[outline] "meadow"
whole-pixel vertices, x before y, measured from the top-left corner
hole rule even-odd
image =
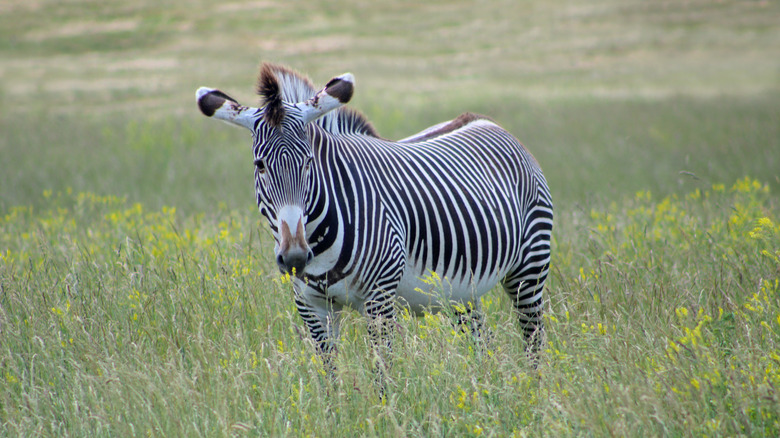
[[[10,1],[0,9],[0,435],[16,436],[780,436],[780,80],[780,7],[772,2],[531,1],[391,3],[338,2],[156,2]],[[547,342],[536,369],[525,359],[521,337],[503,293],[496,289],[482,299],[493,338],[485,351],[453,327],[447,312],[418,318],[400,313],[387,400],[378,399],[364,319],[355,312],[346,313],[335,380],[327,378],[295,310],[289,280],[276,271],[269,230],[254,205],[249,136],[202,117],[194,103],[197,86],[214,86],[249,104],[259,61],[280,61],[309,74],[317,85],[347,70],[356,75],[357,87],[351,106],[365,113],[385,138],[401,138],[466,111],[486,114],[514,133],[540,161],[551,187],[556,207],[552,268],[547,290]],[[433,293],[446,286],[446,279],[430,278]]]

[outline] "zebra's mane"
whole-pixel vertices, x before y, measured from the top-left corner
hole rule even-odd
[[[261,97],[262,103],[265,107],[265,119],[267,123],[276,126],[280,124],[284,116],[284,109],[283,102],[294,103],[307,101],[315,95],[317,91],[311,81],[306,77],[284,66],[270,63],[263,63],[260,69],[257,86],[257,92]],[[349,108],[341,107],[317,119],[315,123],[332,134],[363,134],[378,137],[378,133],[364,115]]]
[[[412,143],[425,141],[448,134],[457,130],[476,121],[485,120],[492,122],[488,117],[477,114],[467,112],[462,114],[455,119],[432,126],[410,137],[398,141],[401,143]]]

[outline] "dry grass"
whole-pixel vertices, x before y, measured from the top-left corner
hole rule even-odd
[[[72,111],[75,102],[79,111],[128,110],[133,102],[143,111],[184,113],[191,89],[208,81],[239,92],[239,98],[249,96],[256,66],[260,60],[280,61],[307,72],[321,81],[348,69],[360,80],[357,105],[368,109],[378,99],[396,102],[393,106],[423,106],[423,100],[454,92],[461,97],[542,99],[579,97],[616,98],[662,98],[676,95],[715,96],[723,94],[759,94],[777,89],[780,61],[771,54],[779,37],[776,22],[780,12],[774,2],[520,2],[492,2],[476,5],[469,2],[397,3],[367,7],[359,2],[341,1],[324,4],[252,2],[179,6],[144,1],[126,5],[77,3],[65,6],[55,2],[11,2],[0,17],[4,42],[0,47],[0,80],[7,103],[31,109],[56,106],[62,111]],[[122,105],[117,105],[116,94],[122,94]]]

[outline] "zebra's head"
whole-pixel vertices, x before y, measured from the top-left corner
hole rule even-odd
[[[199,107],[203,114],[249,129],[253,137],[253,154],[257,203],[262,214],[268,219],[276,242],[275,249],[276,260],[281,272],[294,272],[300,276],[314,255],[308,243],[305,228],[312,199],[317,164],[311,143],[306,131],[306,125],[347,103],[352,96],[354,79],[349,73],[331,79],[323,89],[315,93],[309,82],[283,68],[269,64],[263,64],[258,82],[258,93],[263,97],[263,105],[259,108],[242,106],[234,99],[218,90],[201,87],[196,94]]]

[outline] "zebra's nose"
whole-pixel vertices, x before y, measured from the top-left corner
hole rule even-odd
[[[281,272],[286,273],[294,274],[299,277],[302,276],[305,266],[312,261],[314,255],[311,249],[292,248],[284,253],[277,254],[276,261]]]

